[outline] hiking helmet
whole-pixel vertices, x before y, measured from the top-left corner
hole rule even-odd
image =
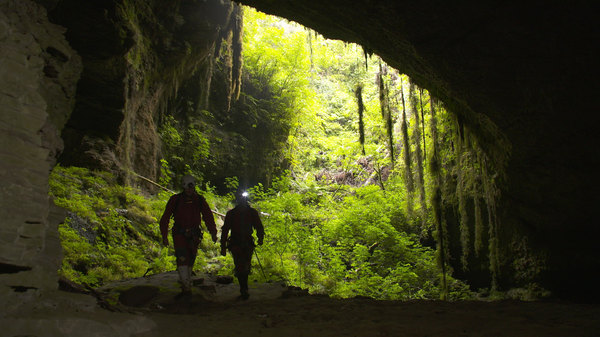
[[[182,179],[182,187],[184,188],[189,187],[193,187],[195,183],[195,178],[192,176],[188,174],[189,175],[184,175]]]

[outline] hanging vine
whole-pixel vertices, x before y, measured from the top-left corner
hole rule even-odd
[[[402,76],[400,78],[400,86],[402,106],[402,114],[403,118],[401,126],[402,139],[403,141],[404,157],[405,175],[404,179],[407,189],[407,212],[410,216],[413,212],[413,205],[412,196],[414,189],[414,183],[412,174],[411,155],[408,131],[408,125],[406,113],[406,107]]]
[[[313,34],[315,33],[312,29],[306,28],[305,28],[307,31],[307,42],[309,50],[310,68],[312,71],[314,68],[314,60],[313,41]]]
[[[497,215],[496,206],[499,195],[499,191],[496,186],[494,181],[496,177],[495,176],[489,176],[489,173],[487,165],[488,161],[485,154],[481,153],[480,156],[483,191],[483,196],[486,202],[488,216],[489,254],[490,270],[492,278],[492,289],[496,290],[498,286],[499,268],[498,230]]]
[[[243,9],[241,5],[234,4],[229,25],[222,33],[222,39],[218,40],[215,46],[215,58],[223,56],[224,65],[227,70],[227,81],[228,81],[226,101],[227,111],[230,110],[232,102],[238,100],[241,90],[241,82],[243,61],[242,52],[243,41],[242,37],[243,25]]]
[[[466,180],[469,172],[467,157],[468,148],[465,143],[466,139],[464,126],[457,117],[455,120],[456,127],[455,140],[455,152],[457,163],[455,168],[457,179],[456,194],[458,203],[459,223],[461,248],[462,252],[461,257],[461,261],[463,270],[468,270],[468,260],[470,249],[470,244],[469,219],[467,207],[467,201],[469,192]]]
[[[233,22],[235,27],[232,30],[232,53],[233,51],[231,74],[232,81],[231,84],[231,95],[233,100],[238,100],[240,95],[241,89],[242,65],[243,60],[242,53],[243,39],[242,41],[243,19],[243,10],[241,5],[235,5],[233,14],[234,18]]]
[[[355,91],[355,95],[357,100],[358,107],[359,125],[359,141],[362,147],[362,154],[365,155],[365,142],[364,119],[364,111],[365,109],[362,97],[362,87],[359,83]]]
[[[430,96],[431,117],[429,124],[432,143],[429,165],[433,183],[431,201],[436,229],[434,233],[437,244],[439,263],[443,274],[449,272],[450,252],[445,210],[448,206],[455,207],[458,215],[461,256],[460,263],[463,269],[467,270],[473,250],[475,256],[481,257],[485,247],[483,243],[487,240],[489,267],[492,291],[497,289],[500,270],[499,239],[499,225],[497,215],[497,205],[499,198],[499,190],[497,186],[498,169],[480,146],[477,138],[462,121],[459,116],[454,114],[450,124],[443,124],[440,128],[449,127],[446,131],[451,137],[452,153],[446,153],[442,159],[440,152],[441,144],[444,140],[440,138],[438,122],[439,114],[436,115],[436,104]],[[456,183],[452,185],[451,180],[444,181],[443,169],[448,170],[447,175],[456,177]],[[446,160],[446,166],[442,165],[442,160]]]
[[[463,269],[467,270],[470,254],[470,249],[474,250],[475,256],[479,256],[483,248],[485,226],[481,201],[485,203],[487,218],[487,224],[489,260],[489,266],[492,282],[492,289],[497,289],[500,263],[499,254],[497,211],[496,209],[499,196],[499,190],[496,185],[497,171],[492,165],[487,155],[478,144],[477,139],[462,122],[458,116],[454,121],[456,129],[454,140],[456,161],[454,170],[457,178],[456,189],[456,194],[459,219],[460,238],[462,251],[461,262]],[[471,201],[473,206],[470,214],[469,205]],[[474,235],[473,241],[471,237],[471,227]]]
[[[421,124],[419,116],[419,102],[416,96],[416,90],[415,86],[411,81],[409,88],[409,95],[411,106],[415,119],[413,131],[413,141],[415,148],[415,156],[417,168],[416,183],[419,190],[419,197],[421,206],[422,220],[422,229],[424,230],[426,222],[426,211],[427,209],[424,179],[423,158],[421,147]]]
[[[425,159],[427,158],[426,147],[426,135],[424,110],[423,97],[423,89],[419,87],[419,103],[421,111],[421,118],[423,134],[423,158]]]
[[[372,57],[373,51],[368,48],[367,48],[364,46],[362,46],[363,54],[364,54],[365,64],[365,70],[368,70],[368,60],[371,55]]]
[[[437,119],[435,109],[434,99],[430,97],[431,117],[430,127],[433,145],[431,157],[429,163],[434,183],[433,192],[431,200],[434,216],[436,229],[434,234],[437,244],[437,249],[438,265],[440,265],[442,272],[442,288],[441,299],[446,300],[448,293],[447,277],[448,267],[448,239],[445,219],[442,205],[443,201],[442,192],[442,188],[443,182],[439,150],[439,146]]]
[[[405,176],[406,184],[408,192],[412,193],[414,189],[414,184],[412,174],[411,155],[409,139],[408,132],[408,125],[406,113],[406,108],[402,77],[400,80],[400,86],[402,106],[402,114],[403,118],[401,126],[401,131],[403,140],[404,156],[405,172]]]
[[[395,158],[394,150],[393,131],[393,123],[389,101],[389,92],[387,84],[385,82],[385,76],[386,72],[383,68],[380,60],[379,66],[378,81],[379,96],[380,106],[382,118],[384,120],[386,128],[388,146],[391,160],[391,164],[393,168]]]
[[[484,225],[482,217],[482,213],[480,201],[480,197],[475,195],[474,199],[474,227],[475,225],[474,234],[474,248],[475,256],[479,257],[479,255],[483,248],[483,241]]]

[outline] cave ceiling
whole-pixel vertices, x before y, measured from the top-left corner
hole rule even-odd
[[[528,169],[533,170],[546,184],[567,175],[577,180],[597,163],[597,155],[581,144],[595,143],[597,136],[590,123],[597,109],[586,97],[594,97],[594,72],[598,70],[597,54],[590,44],[598,39],[598,25],[591,1],[561,2],[516,2],[470,1],[457,3],[445,1],[382,1],[368,0],[348,2],[339,0],[325,1],[300,1],[242,0],[238,2],[271,14],[281,16],[314,29],[326,37],[360,44],[369,52],[379,55],[388,63],[445,102],[487,145],[492,154],[507,151],[510,156],[507,169],[515,188],[521,183],[517,175]],[[556,193],[568,193],[567,188]]]
[[[428,89],[473,123],[477,125],[477,114],[485,114],[514,142],[518,142],[512,133],[520,133],[519,124],[536,123],[552,123],[550,119],[561,118],[562,110],[574,105],[571,99],[563,100],[571,92],[589,93],[588,83],[593,83],[590,66],[596,68],[597,56],[592,50],[590,42],[598,39],[598,25],[593,17],[592,2],[567,3],[468,1],[457,3],[445,1],[353,1],[350,6],[347,1],[293,1],[243,0],[240,3],[296,21],[317,31],[326,37],[360,44],[368,51],[381,56],[386,62],[410,76],[413,81]]]

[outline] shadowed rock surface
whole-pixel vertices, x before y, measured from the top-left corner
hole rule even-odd
[[[377,301],[363,298],[345,299],[332,299],[325,296],[312,296],[298,289],[286,287],[279,283],[250,283],[250,298],[246,301],[239,300],[238,284],[218,284],[215,276],[207,275],[195,276],[196,284],[190,297],[178,297],[179,289],[176,272],[172,272],[118,282],[104,286],[95,292],[100,304],[95,306],[94,297],[65,293],[54,299],[47,299],[23,311],[24,317],[0,318],[5,336],[29,335],[34,336],[183,336],[189,335],[252,336],[460,336],[468,337],[485,336],[527,337],[532,336],[596,336],[600,325],[600,309],[599,305],[579,304],[557,301],[537,302],[503,301],[492,302],[478,301],[451,302],[439,301]]]

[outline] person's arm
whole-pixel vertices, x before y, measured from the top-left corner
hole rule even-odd
[[[265,233],[264,232],[264,228],[262,223],[260,219],[259,213],[254,208],[253,210],[253,225],[256,231],[256,233],[258,241],[258,245],[262,245]]]
[[[205,225],[210,233],[213,241],[215,244],[217,241],[217,232],[216,225],[214,219],[214,217],[210,208],[204,197],[200,197],[201,205],[201,209],[202,217],[204,220]]]
[[[161,218],[159,223],[160,225],[160,229],[162,237],[162,241],[164,246],[169,246],[168,237],[168,229],[171,216],[173,214],[175,202],[176,195],[170,197],[165,208],[165,210]]]
[[[224,224],[221,229],[221,237],[220,241],[221,249],[221,255],[225,256],[226,255],[227,245],[227,241],[229,233],[231,226],[231,219],[230,212],[227,212],[224,222]]]

